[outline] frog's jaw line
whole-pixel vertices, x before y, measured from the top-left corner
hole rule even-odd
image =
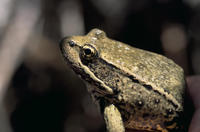
[[[92,79],[100,84],[101,84],[101,86],[105,88],[106,92],[108,92],[108,94],[113,94],[114,93],[112,89],[109,87],[102,81],[95,76],[93,72],[91,72],[89,68],[81,63],[80,64],[82,68],[83,68],[85,73],[88,73],[88,76],[89,74]]]

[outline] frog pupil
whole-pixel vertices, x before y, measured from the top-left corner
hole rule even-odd
[[[90,55],[91,54],[91,50],[87,48],[87,49],[84,50],[85,55]]]

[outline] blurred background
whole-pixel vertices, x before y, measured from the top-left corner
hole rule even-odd
[[[59,42],[64,36],[79,35],[83,35],[93,28],[99,28],[105,31],[109,37],[129,44],[135,47],[155,52],[167,56],[184,68],[186,76],[200,74],[200,0],[0,0],[0,132],[96,132],[101,132],[105,131],[105,125],[101,116],[92,101],[83,83],[69,68],[64,62],[59,49]]]

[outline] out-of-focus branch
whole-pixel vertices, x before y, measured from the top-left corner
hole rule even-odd
[[[5,27],[7,23],[12,10],[11,9],[12,5],[14,4],[14,0],[1,0],[0,3],[0,35],[1,35],[3,30]]]
[[[30,36],[34,29],[33,29],[39,17],[39,12],[38,5],[34,5],[33,3],[29,3],[25,1],[26,2],[21,3],[20,1],[19,6],[16,10],[16,14],[15,17],[11,20],[12,22],[8,28],[5,34],[1,43],[0,52],[0,58],[1,62],[0,67],[0,101],[2,101],[2,97],[3,97],[7,86],[8,86],[9,81],[18,65],[21,63],[24,53],[23,51],[28,43],[29,36]]]
[[[8,132],[12,130],[9,127],[8,119],[6,119],[7,115],[3,106],[3,97],[4,99],[6,89],[16,69],[23,59],[24,51],[26,47],[29,43],[28,42],[29,37],[33,31],[37,21],[38,21],[40,12],[39,0],[32,1],[24,0],[20,0],[22,1],[18,1],[18,2],[14,11],[15,11],[14,16],[9,24],[7,29],[2,37],[2,40],[0,46],[0,98],[0,131],[3,132]]]
[[[68,0],[63,2],[60,8],[60,12],[59,13],[61,20],[61,28],[62,36],[60,37],[70,36],[80,34],[84,34],[84,24],[83,15],[81,11],[80,3],[76,0]]]

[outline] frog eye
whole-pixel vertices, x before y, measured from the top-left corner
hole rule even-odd
[[[92,45],[88,44],[87,44],[83,46],[82,51],[82,57],[83,57],[88,60],[89,60],[97,56],[97,51]]]

